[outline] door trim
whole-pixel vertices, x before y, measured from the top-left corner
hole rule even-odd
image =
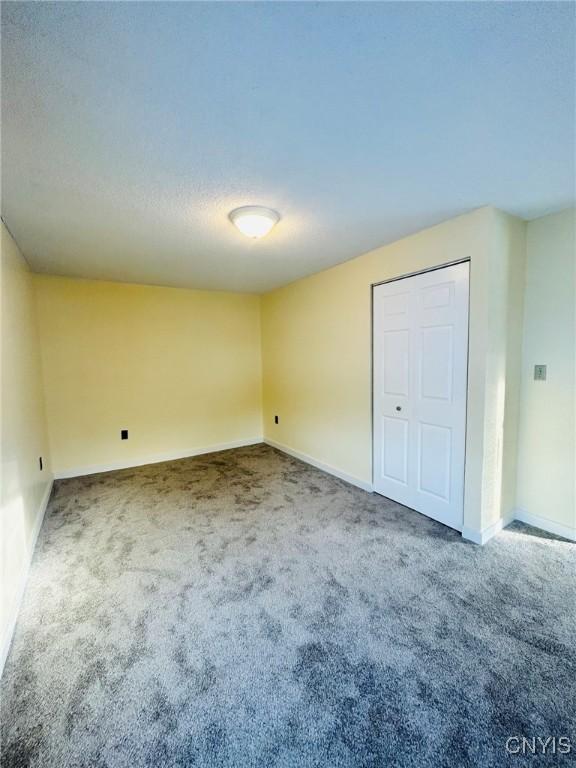
[[[431,267],[403,274],[402,275],[377,282],[371,284],[372,298],[373,296],[373,288],[389,283],[427,273],[435,271],[459,264],[468,262],[472,262],[469,256],[461,259],[455,260]]]
[[[470,308],[472,269],[471,257],[465,257],[407,273],[380,281],[372,283],[370,287],[370,347],[371,357],[370,364],[371,386],[371,407],[370,412],[371,432],[371,472],[372,492],[374,492],[374,475],[375,471],[374,450],[374,288],[386,284],[464,263],[469,263],[468,282],[468,301],[467,334],[468,340],[466,362],[466,404],[464,424],[464,450],[463,505],[463,518],[465,516],[465,500],[467,484],[466,468],[467,464],[468,423],[469,386],[470,378],[469,366],[470,360],[470,319],[471,315]],[[465,524],[463,519],[463,524],[460,528],[452,528],[461,532]],[[424,514],[417,511],[413,510],[419,514]]]

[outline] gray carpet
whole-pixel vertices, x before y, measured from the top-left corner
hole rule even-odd
[[[508,736],[569,736],[575,745],[575,546],[519,525],[502,533],[483,548],[464,542],[457,533],[379,496],[366,493],[263,445],[56,483],[32,567],[26,595],[3,680],[3,767],[39,766],[43,768],[244,767],[434,766],[567,765],[572,755],[532,759],[505,755]]]

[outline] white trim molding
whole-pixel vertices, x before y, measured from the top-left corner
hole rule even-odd
[[[514,512],[514,518],[519,521],[532,526],[574,542],[576,542],[576,527],[567,526],[527,512],[517,507]]]
[[[38,538],[44,519],[53,487],[53,480],[50,480],[40,503],[37,513],[35,522],[31,534],[31,546],[28,555],[28,560],[23,566],[18,592],[12,604],[5,634],[2,640],[2,645],[0,653],[0,677],[3,671],[6,659],[8,655],[14,634],[24,595],[28,578],[30,567],[35,550]]]
[[[262,436],[198,448],[193,448],[181,451],[150,455],[142,458],[97,465],[92,465],[58,470],[54,472],[55,479],[64,479],[130,468],[186,458],[242,447],[259,444],[263,442]]]
[[[338,469],[319,461],[308,455],[265,437],[263,442],[276,449],[338,478],[367,492],[372,493],[373,489],[372,484],[355,477],[347,474]]]
[[[514,516],[510,515],[505,518],[501,518],[491,525],[481,530],[479,530],[466,526],[463,527],[462,532],[462,538],[470,541],[476,544],[483,545],[489,541],[494,536],[514,521]]]
[[[576,543],[576,527],[567,526],[530,513],[516,507],[510,515],[505,518],[499,520],[481,531],[465,526],[462,531],[462,537],[479,545],[483,545],[499,532],[515,521],[521,522]]]

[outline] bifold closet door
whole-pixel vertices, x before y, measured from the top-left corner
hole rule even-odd
[[[374,286],[373,305],[374,382],[373,388],[374,490],[458,530],[462,530],[463,520],[468,338],[469,264],[465,262]]]

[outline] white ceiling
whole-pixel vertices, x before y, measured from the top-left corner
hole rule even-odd
[[[260,292],[325,268],[461,212],[489,203],[528,219],[574,204],[575,24],[571,3],[13,3],[2,3],[2,134],[3,216],[35,271],[167,285]],[[265,240],[251,242],[234,229],[226,217],[231,208],[252,203],[280,210],[283,220]]]

